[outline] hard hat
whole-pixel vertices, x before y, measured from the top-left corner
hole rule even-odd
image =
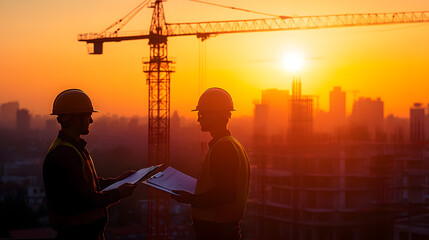
[[[192,110],[193,111],[214,110],[218,110],[235,111],[233,104],[232,98],[228,92],[221,88],[213,87],[215,88],[210,88],[205,91],[200,97],[196,109]]]
[[[79,113],[98,112],[93,109],[92,103],[90,99],[86,93],[79,89],[69,89],[62,92],[58,95],[54,101],[53,105],[53,109],[51,115],[68,114]]]

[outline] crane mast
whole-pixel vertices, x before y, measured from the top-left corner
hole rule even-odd
[[[418,23],[429,22],[429,11],[384,13],[351,14],[293,17],[280,16],[273,18],[227,21],[220,21],[177,23],[166,23],[162,0],[155,0],[150,7],[154,8],[149,31],[129,32],[121,32],[117,30],[113,32],[90,33],[78,34],[78,41],[87,42],[89,54],[103,54],[103,42],[117,42],[130,40],[149,39],[150,57],[143,59],[144,66],[143,70],[146,74],[148,89],[148,161],[150,166],[162,163],[168,165],[170,156],[170,74],[174,72],[173,63],[168,57],[167,38],[181,36],[196,36],[202,40],[214,35],[232,33],[259,32],[344,27],[408,23]],[[169,196],[160,191],[148,188],[148,239],[168,239],[169,225]]]
[[[149,165],[155,165],[163,163],[168,166],[169,163],[170,151],[169,145],[170,141],[170,75],[173,71],[172,62],[168,57],[167,40],[167,29],[162,1],[158,0],[150,7],[154,8],[149,33],[150,58],[143,60],[144,66],[144,71],[147,75],[148,95],[148,159]],[[148,239],[168,239],[169,219],[169,195],[149,187],[148,196]]]

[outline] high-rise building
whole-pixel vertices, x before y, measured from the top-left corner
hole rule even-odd
[[[173,131],[175,131],[179,129],[180,129],[181,125],[181,119],[177,111],[174,111],[171,117],[170,122],[170,126]]]
[[[419,142],[423,142],[425,139],[425,124],[424,126],[425,119],[425,113],[424,109],[423,104],[419,103],[414,103],[413,107],[410,108],[410,141],[415,143]]]
[[[266,131],[267,137],[271,138],[274,137],[274,138],[278,137],[282,138],[285,136],[288,124],[288,110],[289,92],[288,90],[272,89],[267,89],[262,91],[261,104],[266,106],[267,122]]]
[[[16,122],[17,112],[19,108],[19,102],[15,101],[17,102],[9,102],[5,103],[0,106],[0,126],[4,128],[11,129],[17,128],[16,127]]]
[[[391,142],[402,143],[406,141],[408,141],[409,123],[409,119],[407,118],[402,118],[392,115],[394,114],[390,114],[385,118],[384,127],[385,131],[387,135],[387,139]]]
[[[427,107],[425,111],[426,112],[425,117],[424,125],[425,133],[425,137],[426,139],[429,135],[429,104],[427,104]]]
[[[254,127],[253,132],[253,137],[255,142],[258,143],[262,143],[266,141],[267,139],[268,116],[268,105],[264,104],[255,104],[254,112],[253,127]]]
[[[383,133],[384,121],[384,103],[379,97],[375,100],[368,98],[364,98],[360,98],[354,102],[352,112],[350,116],[350,123],[352,128],[357,127],[360,129],[359,131],[361,134],[363,130],[367,130],[368,134],[375,139],[379,135]]]
[[[346,124],[346,92],[342,91],[340,87],[336,86],[330,93],[330,100],[329,98],[330,107],[329,109],[331,120],[332,125],[334,128],[342,126]]]
[[[19,109],[16,113],[16,126],[17,130],[24,133],[28,131],[30,127],[31,117],[28,110],[26,109]]]

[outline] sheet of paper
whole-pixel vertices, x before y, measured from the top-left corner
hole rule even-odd
[[[126,178],[120,181],[114,183],[102,190],[103,191],[105,191],[115,189],[125,183],[129,183],[134,184],[143,178],[150,173],[157,169],[160,165],[156,165],[158,166],[153,166],[146,168],[141,169],[137,171],[133,174]]]
[[[145,182],[143,183],[152,187],[156,188],[169,193],[172,194],[177,195],[179,195],[173,192],[173,191],[162,187],[151,183],[149,182]]]
[[[180,190],[187,191],[194,194],[197,180],[196,179],[181,172],[169,166],[167,169],[154,175],[143,183],[161,190],[174,194],[171,190]]]

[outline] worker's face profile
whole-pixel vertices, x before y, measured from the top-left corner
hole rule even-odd
[[[210,111],[198,111],[198,117],[197,122],[199,122],[201,127],[201,131],[208,131],[219,126],[220,125],[224,124],[226,118],[227,119],[228,119],[227,114],[228,116],[229,111],[212,111],[208,110]]]
[[[213,111],[198,111],[198,117],[197,122],[199,122],[201,127],[201,131],[208,131],[213,124],[215,118],[214,115],[215,115]]]
[[[92,114],[93,113],[82,113],[77,116],[78,121],[77,122],[80,134],[82,135],[86,135],[89,134],[89,125],[93,123]]]

